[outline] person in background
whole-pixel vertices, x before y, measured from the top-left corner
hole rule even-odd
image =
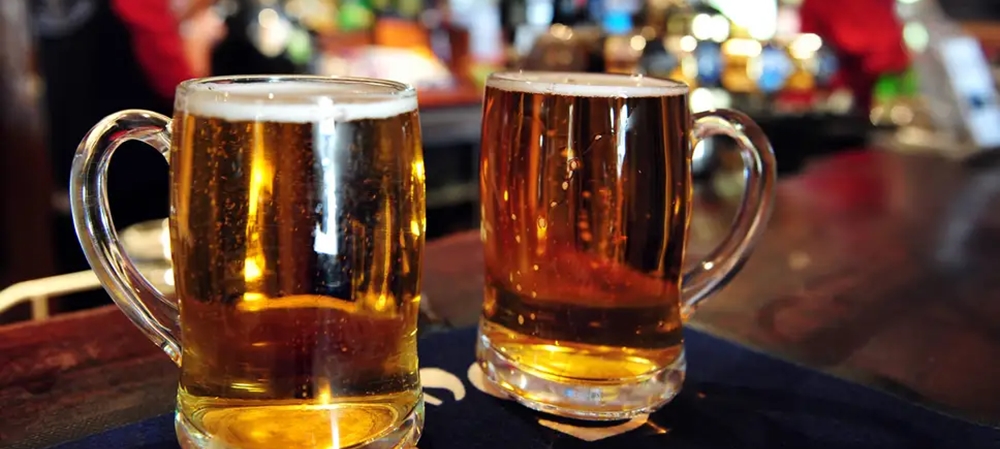
[[[187,79],[211,75],[211,56],[213,48],[226,35],[226,29],[222,20],[211,8],[215,0],[146,0],[142,1],[128,0],[111,0],[112,12],[122,20],[130,36],[134,56],[147,81],[161,98],[172,99],[176,85]]]
[[[895,0],[804,0],[800,10],[802,32],[817,34],[836,49],[841,69],[837,81],[852,90],[856,99],[858,111],[866,116],[871,109],[873,88],[880,75],[887,73],[903,73],[909,66],[909,58],[904,46],[902,28],[895,14]]]
[[[50,152],[57,192],[66,192],[73,158],[78,144],[87,131],[105,116],[124,109],[144,109],[171,115],[175,85],[187,79],[210,75],[211,48],[225,35],[225,26],[212,10],[213,0],[46,0],[30,2],[37,36],[40,70],[44,79]],[[120,229],[139,222],[166,217],[168,213],[168,172],[163,157],[141,143],[131,142],[124,145],[112,160],[109,176],[108,190],[115,226]],[[88,268],[79,248],[69,215],[67,200],[56,201],[55,236],[59,270],[75,271]]]

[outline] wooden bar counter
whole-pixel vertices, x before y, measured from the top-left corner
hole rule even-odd
[[[991,425],[1000,424],[1000,230],[1000,167],[972,167],[933,157],[903,155],[872,149],[833,156],[813,163],[801,173],[780,181],[775,213],[765,237],[743,272],[695,315],[693,325],[738,342],[893,393],[944,412]],[[108,307],[0,329],[0,447],[42,447],[171,411],[177,373],[172,364],[113,308]],[[454,327],[475,324],[482,290],[482,259],[477,231],[429,242],[426,259],[425,288],[431,316]],[[706,252],[729,228],[734,198],[700,192],[691,238],[691,255]]]

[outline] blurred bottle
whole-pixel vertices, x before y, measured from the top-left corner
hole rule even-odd
[[[732,25],[728,19],[713,8],[681,2],[671,5],[667,10],[666,37],[665,41],[667,50],[677,57],[677,63],[670,78],[681,80],[693,87],[702,87],[714,91],[721,90],[725,59],[720,45],[729,38]]]
[[[227,16],[225,20],[228,31],[225,38],[217,45],[213,53],[212,70],[215,75],[230,75],[252,73],[261,74],[308,73],[313,70],[313,64],[318,54],[315,40],[303,23],[290,16],[277,2],[265,2],[254,0],[226,0],[225,4]]]
[[[638,20],[642,25],[641,33],[649,40],[656,38],[661,39],[667,35],[667,23],[672,11],[679,8],[678,4],[668,0],[649,0],[642,2],[638,12]]]
[[[678,56],[668,50],[665,44],[665,39],[661,37],[655,37],[650,39],[646,39],[639,62],[639,72],[645,75],[660,78],[680,80],[690,85],[693,80],[688,78],[680,69],[680,60]]]
[[[632,12],[624,8],[608,8],[603,11],[602,28],[604,32],[603,46],[604,71],[609,73],[630,74],[638,73],[640,59],[647,44],[647,39],[633,29]]]
[[[449,6],[450,23],[457,28],[463,29],[467,32],[468,40],[468,53],[476,71],[485,70],[490,70],[501,65],[506,57],[503,36],[503,28],[499,0],[479,0],[475,1],[450,1]]]
[[[505,65],[512,70],[522,67],[523,61],[531,52],[539,39],[548,32],[553,22],[555,3],[551,0],[501,0],[501,26],[504,37],[504,53]]]
[[[818,81],[816,76],[818,71],[819,63],[817,53],[822,47],[822,39],[814,34],[802,34],[793,39],[787,46],[788,54],[791,58],[793,69],[787,81],[786,90],[794,92],[810,92],[816,90]]]
[[[521,68],[527,70],[552,71],[596,72],[603,72],[605,68],[601,34],[601,30],[593,26],[588,17],[588,11],[570,0],[552,0],[552,23],[546,32],[540,35],[532,45],[530,51],[522,61]]]
[[[712,41],[701,41],[696,43],[694,54],[697,69],[696,74],[697,85],[708,88],[722,88],[722,74],[725,65],[721,45]]]
[[[757,89],[766,96],[772,96],[784,89],[793,71],[793,64],[786,49],[772,42],[763,44],[760,57],[751,61],[750,68],[751,78],[755,80]]]
[[[396,0],[396,9],[401,17],[415,21],[419,20],[420,15],[425,8],[424,0]]]
[[[424,10],[421,16],[422,24],[429,34],[431,49],[435,57],[447,65],[450,71],[460,84],[469,81],[472,74],[473,63],[470,51],[470,35],[468,29],[455,21],[449,3],[442,0]]]
[[[553,23],[566,25],[571,27],[584,25],[590,22],[590,15],[585,1],[573,0],[553,0]]]
[[[750,75],[750,68],[761,55],[764,47],[760,42],[745,35],[738,35],[723,43],[721,47],[722,54],[725,61],[721,76],[721,85],[731,93],[746,94],[753,92],[757,89],[756,82]]]
[[[528,23],[528,0],[501,0],[500,5],[501,29],[502,27],[504,42],[508,45],[513,45],[515,41],[517,32],[520,27]]]
[[[824,42],[824,45],[816,52],[816,77],[818,86],[822,89],[830,89],[834,88],[834,81],[839,68],[839,62],[835,52],[828,43]]]

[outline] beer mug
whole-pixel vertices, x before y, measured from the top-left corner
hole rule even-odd
[[[682,323],[698,303],[727,282],[740,269],[763,230],[772,210],[776,168],[772,149],[760,128],[742,113],[726,110],[690,115],[687,86],[678,82],[628,75],[518,72],[493,74],[487,81],[481,155],[481,231],[485,260],[485,298],[476,355],[488,380],[509,396],[535,410],[585,420],[619,420],[650,412],[670,401],[680,389],[685,374]],[[746,191],[731,232],[714,252],[686,273],[683,264],[692,207],[692,144],[712,134],[735,138],[746,166]]]
[[[416,346],[425,224],[425,182],[416,94],[408,85],[380,80],[302,76],[274,77],[237,76],[191,80],[178,86],[173,120],[151,111],[129,110],[113,114],[96,125],[80,144],[71,172],[72,217],[85,255],[112,298],[130,319],[180,366],[176,422],[177,437],[184,448],[256,449],[261,448],[391,448],[414,445],[422,430],[423,410]],[[106,194],[106,172],[110,158],[120,144],[131,139],[147,143],[169,159],[171,188],[169,227],[176,301],[159,294],[126,257],[111,220]]]

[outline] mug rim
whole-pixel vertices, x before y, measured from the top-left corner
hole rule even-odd
[[[414,87],[405,83],[375,78],[310,75],[235,75],[190,79],[178,85],[174,102],[174,114],[194,114],[194,115],[240,121],[269,121],[292,122],[347,121],[363,119],[382,119],[418,110],[417,94]]]
[[[535,71],[503,71],[492,73],[488,78],[486,84],[488,88],[534,94],[551,94],[569,96],[620,97],[661,97],[687,95],[690,90],[689,86],[682,82],[638,74],[634,75],[610,73]]]
[[[411,84],[384,79],[361,77],[287,74],[269,75],[250,75],[231,75],[196,78],[183,81],[177,87],[175,97],[179,98],[194,92],[216,92],[225,93],[229,98],[250,100],[267,96],[267,90],[257,90],[227,91],[223,86],[242,85],[254,85],[300,83],[308,84],[312,88],[310,92],[297,92],[292,96],[300,98],[336,98],[344,95],[391,99],[402,99],[416,97],[416,90]],[[365,86],[381,88],[383,90],[343,89],[350,86]]]

